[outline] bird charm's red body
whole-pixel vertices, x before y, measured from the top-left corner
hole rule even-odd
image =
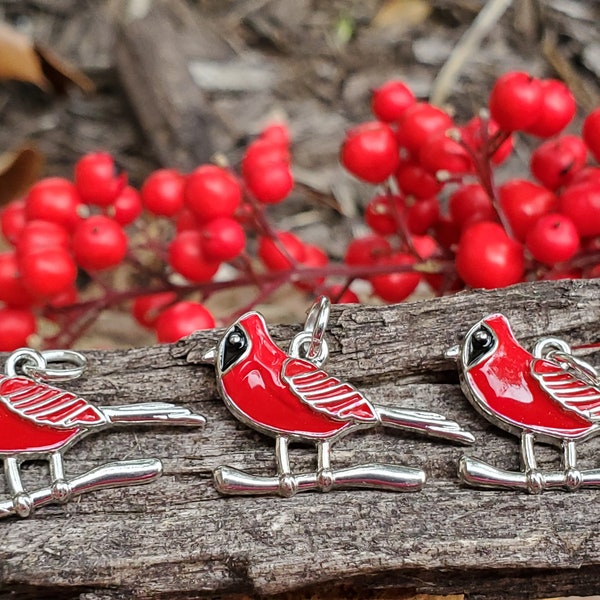
[[[98,467],[87,473],[70,480],[66,479],[61,453],[83,436],[115,424],[134,424],[154,422],[179,425],[202,425],[205,421],[202,416],[192,414],[188,409],[168,403],[144,403],[112,407],[98,407],[72,393],[25,376],[17,375],[14,366],[19,362],[34,368],[35,372],[47,378],[61,380],[77,377],[82,373],[85,360],[81,354],[70,351],[51,351],[39,353],[29,349],[21,349],[14,352],[7,362],[7,377],[0,376],[0,458],[4,463],[4,470],[11,499],[0,503],[0,517],[16,514],[25,517],[36,507],[52,502],[64,502],[75,495],[96,489],[149,482],[162,472],[162,464],[156,459],[121,461]],[[31,492],[24,489],[20,474],[20,464],[25,460],[46,459],[50,462],[51,486]],[[78,366],[63,372],[48,368],[45,356],[56,357],[63,363],[75,358]]]
[[[257,313],[250,313],[238,320],[238,326],[247,334],[249,345],[244,359],[221,374],[219,385],[231,411],[241,420],[269,435],[282,434],[301,439],[331,439],[356,428],[378,422],[375,412],[368,401],[352,386],[326,374],[309,361],[298,358],[292,358],[274,344],[267,331],[261,316]]]
[[[215,364],[219,391],[229,409],[239,420],[263,433],[275,437],[279,478],[258,478],[227,467],[219,468],[215,474],[216,485],[223,493],[278,493],[289,496],[302,489],[319,489],[326,491],[337,485],[347,487],[378,487],[384,489],[417,489],[424,483],[424,475],[420,470],[382,465],[365,465],[359,476],[358,471],[331,471],[329,464],[330,443],[357,429],[382,425],[422,432],[426,435],[470,443],[473,437],[455,423],[433,413],[383,407],[373,404],[358,390],[350,384],[330,375],[310,360],[286,353],[277,346],[269,335],[263,318],[255,311],[243,316],[227,330],[217,347],[206,354],[205,360]],[[319,451],[319,466],[316,474],[295,477],[291,472],[287,448],[290,441],[315,442]],[[329,307],[326,299],[321,299],[313,308],[308,323],[316,310],[319,315]],[[325,327],[321,324],[321,336]]]
[[[0,380],[0,455],[13,454],[44,454],[62,449],[87,430],[108,423],[99,410],[84,400],[72,394],[44,384],[37,383],[25,377],[5,377]]]
[[[517,342],[505,317],[499,313],[487,317],[471,328],[461,345],[459,358],[463,390],[475,407],[494,424],[522,438],[522,455],[529,491],[540,491],[546,487],[561,487],[574,488],[586,483],[581,472],[576,469],[575,442],[598,434],[600,419],[600,385],[595,370],[589,365],[571,355],[567,345],[560,340],[546,339],[538,346],[549,350],[545,357],[543,352],[530,353]],[[563,481],[555,474],[547,478],[537,470],[533,448],[536,441],[562,446],[565,450]],[[461,475],[470,483],[478,483],[469,480],[469,458],[461,464]],[[522,487],[518,485],[511,486],[502,483],[501,487]]]

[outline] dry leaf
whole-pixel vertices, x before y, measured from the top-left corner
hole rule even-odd
[[[10,201],[20,196],[24,195],[34,182],[38,180],[41,174],[44,162],[43,155],[34,147],[29,145],[25,145],[16,150],[0,154],[0,206],[6,204]]]
[[[430,14],[432,9],[431,3],[426,0],[386,0],[373,18],[371,25],[377,28],[390,28],[404,30],[408,30],[417,26],[424,22]]]
[[[18,80],[34,84],[45,91],[54,91],[63,94],[69,86],[74,85],[86,92],[94,92],[94,84],[87,76],[49,50],[36,44],[26,36],[22,34],[5,23],[0,22],[0,79]]]
[[[49,83],[44,75],[39,58],[29,38],[4,23],[0,23],[0,78],[18,80],[32,83],[47,91],[49,87]]]

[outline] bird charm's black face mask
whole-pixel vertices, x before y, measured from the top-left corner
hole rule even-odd
[[[468,348],[466,366],[471,367],[479,362],[493,350],[496,344],[496,338],[493,333],[485,324],[481,323],[479,327],[471,334],[468,343]]]
[[[228,334],[224,341],[224,347],[220,358],[221,362],[220,368],[223,373],[231,366],[236,363],[246,350],[248,346],[248,339],[245,333],[240,327],[236,325],[232,329]]]

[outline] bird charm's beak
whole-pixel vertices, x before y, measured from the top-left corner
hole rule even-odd
[[[216,354],[216,347],[213,347],[210,349],[202,356],[201,361],[204,364],[208,364],[213,365],[215,364]]]
[[[455,360],[457,360],[460,354],[460,345],[456,345],[446,350],[444,354],[445,358]]]

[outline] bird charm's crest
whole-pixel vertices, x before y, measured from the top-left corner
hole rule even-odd
[[[597,487],[600,483],[600,469],[580,470],[577,465],[576,444],[600,433],[600,382],[596,371],[592,366],[573,355],[569,346],[562,340],[551,338],[540,339],[531,353],[521,346],[514,337],[508,321],[502,314],[492,314],[476,323],[469,331],[459,346],[446,353],[458,359],[462,389],[475,408],[495,425],[521,438],[521,460],[524,469],[515,472],[503,470],[473,458],[462,457],[459,467],[459,475],[462,481],[470,485],[489,488],[520,489],[535,493],[552,488],[574,490],[580,487]],[[535,442],[561,446],[563,453],[562,470],[545,472],[538,468],[535,453]]]
[[[81,475],[68,479],[64,470],[62,452],[87,434],[115,425],[147,423],[151,422],[178,425],[202,425],[205,421],[202,416],[191,413],[188,409],[167,403],[145,403],[121,406],[99,407],[72,393],[50,385],[48,381],[65,381],[82,376],[86,366],[85,357],[77,352],[62,350],[39,352],[25,348],[12,353],[6,363],[6,376],[0,376],[0,458],[4,464],[4,471],[10,500],[0,501],[0,518],[12,515],[27,517],[38,507],[52,503],[62,503],[79,494],[99,489],[149,483],[162,473],[161,461],[153,458],[149,459],[119,461],[101,466]],[[26,489],[21,479],[20,467],[23,462],[34,459],[44,459],[49,461],[51,482],[48,487],[32,491]],[[54,362],[69,365],[58,369],[51,366]]]
[[[288,353],[279,348],[270,337],[263,317],[254,311],[245,314],[227,329],[217,346],[205,353],[204,362],[214,364],[219,392],[230,411],[243,423],[276,439],[276,456],[278,471],[276,476],[257,476],[226,466],[219,467],[214,474],[216,488],[224,494],[277,494],[288,497],[299,491],[315,490],[326,491],[336,488],[367,488],[398,491],[415,491],[423,486],[426,474],[420,469],[391,465],[369,464],[334,470],[330,463],[330,445],[341,437],[354,431],[379,425],[420,432],[426,435],[464,443],[472,443],[473,437],[456,423],[434,413],[379,406],[350,384],[330,375],[321,368],[327,358],[328,348],[324,336],[329,314],[329,301],[321,296],[309,312],[304,330],[293,339]],[[294,441],[315,443],[318,450],[318,466],[314,473],[294,473],[290,465],[288,447]]]

